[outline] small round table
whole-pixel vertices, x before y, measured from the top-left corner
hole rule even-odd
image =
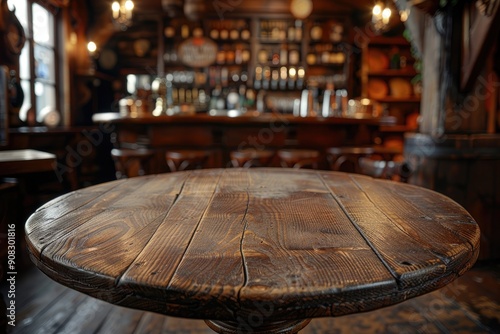
[[[44,205],[29,218],[26,227],[28,246],[33,260],[40,269],[57,282],[92,296],[118,305],[182,317],[204,319],[211,328],[220,333],[250,332],[255,333],[294,333],[306,326],[310,318],[337,316],[380,308],[426,293],[446,285],[471,267],[478,256],[480,232],[472,217],[459,205],[441,194],[414,186],[347,173],[274,168],[236,169],[211,169],[146,176],[109,182],[69,193]]]

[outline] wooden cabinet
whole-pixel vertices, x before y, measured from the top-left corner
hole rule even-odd
[[[256,26],[257,35],[255,41],[255,60],[254,79],[253,83],[255,89],[290,91],[303,89],[305,85],[304,50],[304,43],[303,41],[304,29],[302,21],[296,21],[292,19],[279,18],[277,19],[258,19]]]
[[[327,87],[331,83],[335,89],[347,89],[352,94],[351,86],[349,87],[351,72],[351,43],[349,39],[350,22],[343,18],[332,18],[316,18],[307,22],[306,26],[306,30],[304,38],[307,43],[307,53],[305,61],[309,81],[317,83],[318,86],[322,88]]]
[[[209,98],[215,96],[224,96],[225,108],[229,108],[227,96],[232,92],[245,97],[243,103],[253,108],[258,91],[277,91],[296,96],[298,91],[311,86],[321,91],[328,87],[347,89],[352,78],[352,72],[349,36],[350,22],[349,18],[311,17],[306,20],[296,20],[289,15],[267,16],[229,17],[222,19],[215,17],[208,17],[201,21],[194,22],[181,18],[159,18],[140,33],[131,29],[125,33],[120,32],[114,40],[118,45],[120,73],[123,77],[128,74],[149,74],[152,80],[159,75],[172,85],[172,96],[168,98],[170,104],[192,104],[202,93]],[[196,53],[196,43],[205,43],[206,47],[198,56]],[[184,47],[191,51],[182,53]],[[147,50],[141,53],[141,45]],[[133,47],[139,47],[139,55]],[[215,106],[203,105],[205,109]],[[191,63],[194,58],[199,63]],[[143,41],[150,40],[149,44]]]
[[[413,83],[417,73],[414,67],[415,60],[411,54],[411,47],[407,40],[402,37],[374,37],[362,46],[362,52],[361,79],[362,85],[362,96],[375,101],[378,112],[387,114],[396,117],[398,124],[407,128],[407,130],[415,130],[417,127],[417,121],[420,105],[420,93],[417,87]]]

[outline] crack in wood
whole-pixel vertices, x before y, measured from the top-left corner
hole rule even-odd
[[[192,234],[190,237],[186,247],[183,252],[178,263],[177,262],[176,267],[168,281],[166,285],[168,288],[171,284],[171,280],[175,277],[184,258],[186,254],[194,239],[196,232],[198,229],[201,223],[204,219],[209,209],[210,208],[216,193],[218,192],[219,188],[219,183],[222,177],[225,173],[225,169],[221,174],[219,174],[216,182],[216,186],[215,186],[210,199],[208,203],[209,203],[204,210],[194,229]],[[146,247],[142,248],[145,249]],[[153,235],[155,234],[154,232]]]
[[[326,188],[329,189],[330,194],[338,204],[346,216],[367,244],[384,266],[395,280],[399,290],[401,289],[400,282],[397,275],[391,268],[389,265],[383,258],[379,251],[377,250],[364,233],[360,226],[357,225],[355,221],[341,201],[338,195],[335,194],[332,189],[328,185],[323,177],[320,173],[316,173]],[[359,185],[351,177],[349,177],[355,184],[359,189]],[[360,189],[364,194],[364,192],[360,187]]]
[[[248,226],[248,220],[246,220],[246,217],[249,210],[250,199],[250,195],[248,191],[249,190],[246,191],[247,195],[247,199],[246,208],[242,218],[241,222],[244,223],[242,234],[240,242],[240,252],[242,259],[242,264],[244,276],[244,281],[242,285],[239,289],[237,293],[237,298],[238,302],[241,302],[241,292],[243,288],[247,285],[248,281],[249,274],[248,273],[248,268],[246,264],[245,254],[244,253],[243,246],[245,234],[246,231]]]
[[[163,215],[161,219],[162,221],[166,221],[165,220],[177,202],[183,190],[186,183],[190,176],[190,175],[184,179],[182,184],[174,199],[171,204],[169,209]],[[142,253],[143,252],[139,252],[134,259],[130,263],[123,271],[115,280],[115,286],[119,286],[121,284],[120,282],[124,274],[130,269],[132,265],[134,265],[137,259]],[[144,245],[143,250],[144,250],[158,230],[161,225],[161,223],[159,223],[156,228],[155,232],[151,233],[151,234],[148,240]],[[147,227],[145,225],[143,229]]]

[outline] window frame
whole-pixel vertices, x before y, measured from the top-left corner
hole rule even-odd
[[[29,94],[31,105],[27,112],[26,119],[20,121],[29,127],[43,125],[42,122],[37,121],[37,97],[35,93],[35,85],[37,81],[35,70],[35,45],[50,49],[54,56],[54,79],[53,83],[48,83],[40,80],[43,84],[47,84],[54,87],[55,91],[55,108],[59,113],[61,118],[59,126],[65,123],[65,113],[60,109],[64,104],[64,97],[62,83],[63,82],[61,65],[61,40],[63,33],[61,30],[62,26],[61,21],[62,15],[61,10],[52,6],[45,1],[31,0],[25,0],[27,8],[27,31],[25,31],[26,38],[25,47],[27,47],[29,62],[29,69],[30,79],[24,79],[20,78],[20,82],[29,82],[29,92],[24,92],[25,96]],[[53,39],[53,48],[46,45],[35,42],[34,38],[33,9],[33,4],[37,4],[49,12],[53,19],[53,25],[52,29]]]

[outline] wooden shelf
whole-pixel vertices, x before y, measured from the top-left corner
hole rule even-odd
[[[369,45],[376,46],[409,46],[410,44],[407,39],[401,36],[392,37],[376,36],[372,36],[369,40]]]
[[[381,126],[379,129],[380,132],[390,133],[389,132],[393,133],[397,133],[414,132],[418,129],[410,127],[409,127],[405,125],[394,125],[390,126]]]
[[[381,103],[419,103],[421,102],[421,98],[419,97],[413,96],[406,98],[401,98],[391,97],[389,96],[384,98],[378,99],[374,99],[377,101]]]
[[[411,67],[407,67],[409,68],[401,69],[387,69],[375,71],[372,70],[368,72],[368,76],[374,76],[395,77],[413,77],[417,74],[415,70]]]
[[[302,41],[290,41],[286,39],[284,40],[280,40],[265,38],[260,38],[259,41],[260,44],[286,44],[291,45],[295,44],[297,45],[301,45]]]

